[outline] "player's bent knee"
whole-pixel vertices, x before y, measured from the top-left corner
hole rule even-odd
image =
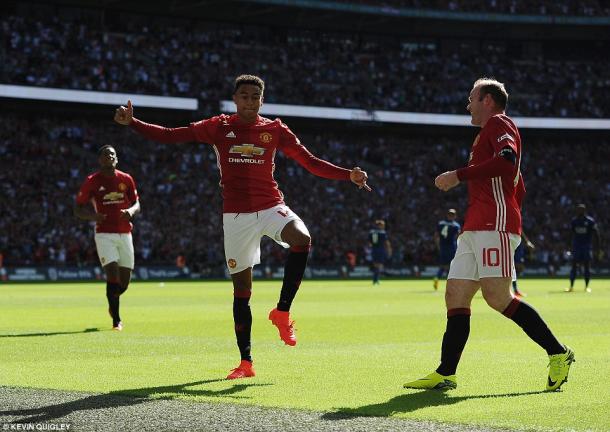
[[[295,246],[310,246],[311,244],[311,235],[310,237],[309,233],[300,233],[297,243]]]
[[[487,304],[493,309],[499,312],[503,312],[512,300],[512,296],[508,295],[498,295],[486,293],[483,293],[483,296]]]

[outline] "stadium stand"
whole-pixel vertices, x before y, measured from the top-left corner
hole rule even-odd
[[[599,118],[610,112],[610,58],[596,54],[610,51],[610,42],[598,41],[588,46],[576,43],[565,43],[561,51],[553,44],[495,39],[485,43],[475,39],[423,39],[344,32],[338,33],[214,23],[202,21],[177,20],[165,26],[137,18],[128,24],[110,22],[103,26],[54,16],[36,18],[10,15],[0,21],[0,37],[5,40],[0,53],[7,61],[0,63],[0,81],[5,83],[62,88],[197,97],[211,114],[215,111],[218,100],[226,99],[231,79],[244,71],[255,70],[268,82],[266,101],[276,103],[439,113],[465,113],[465,97],[474,78],[484,75],[511,82],[512,97],[510,104],[511,114],[544,117],[586,117]],[[264,49],[267,44],[273,45],[275,49]],[[446,80],[450,75],[452,82],[449,86]]]
[[[43,264],[66,265],[96,265],[97,259],[92,240],[92,227],[72,217],[72,201],[84,176],[96,169],[96,148],[110,142],[117,147],[120,167],[133,174],[137,182],[143,208],[134,232],[138,262],[152,264],[173,263],[180,252],[194,270],[216,273],[224,266],[220,218],[221,203],[214,152],[206,145],[186,144],[178,147],[147,142],[134,133],[108,122],[47,117],[3,116],[2,123],[13,125],[0,131],[0,181],[2,192],[9,200],[0,223],[0,249],[4,253],[5,265]],[[386,218],[395,252],[391,262],[395,265],[434,265],[436,258],[432,238],[436,220],[442,217],[446,207],[458,207],[462,216],[465,199],[464,187],[445,195],[435,190],[432,180],[435,174],[454,167],[457,161],[466,161],[470,142],[468,137],[452,135],[407,137],[395,132],[379,134],[352,128],[321,133],[311,124],[309,130],[295,129],[304,142],[315,154],[346,166],[361,164],[369,173],[374,191],[367,196],[347,183],[327,181],[312,176],[295,163],[278,155],[276,177],[289,205],[309,224],[314,241],[312,264],[325,266],[345,262],[347,252],[356,252],[358,264],[366,264],[366,241],[368,230],[375,218]],[[610,141],[588,142],[577,137],[561,139],[533,136],[525,140],[523,170],[528,191],[524,208],[525,230],[537,246],[537,264],[556,267],[566,262],[565,251],[569,249],[567,233],[575,202],[588,203],[596,219],[606,226],[610,207],[610,183],[602,165],[590,165],[591,160],[610,160]],[[267,240],[263,249],[264,264],[280,264],[283,251]],[[603,230],[607,256],[609,251],[608,230]]]

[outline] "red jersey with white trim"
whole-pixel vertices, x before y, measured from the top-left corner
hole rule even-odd
[[[335,166],[312,155],[300,142],[293,132],[279,119],[272,120],[259,116],[253,124],[243,123],[236,114],[230,116],[223,114],[197,122],[191,123],[190,127],[197,141],[211,144],[216,154],[221,178],[220,183],[224,203],[223,213],[250,213],[270,208],[276,205],[284,203],[283,196],[273,176],[275,168],[274,158],[277,150],[295,160],[315,174],[332,179],[349,180],[350,170]]]
[[[110,177],[105,175],[98,171],[88,176],[82,185],[76,199],[76,204],[83,205],[91,201],[97,213],[101,213],[107,215],[103,221],[96,224],[96,233],[129,233],[133,230],[131,222],[122,218],[120,210],[130,208],[138,199],[138,195],[134,179],[127,173],[115,169],[115,175]]]
[[[497,114],[490,118],[474,140],[470,154],[468,166],[478,165],[489,160],[495,156],[504,148],[508,146],[515,152],[516,162],[513,171],[508,175],[500,175],[490,178],[468,180],[468,204],[463,231],[502,231],[520,235],[522,227],[521,222],[521,205],[525,190],[524,184],[520,169],[521,155],[521,140],[519,132],[512,119],[503,114]]]

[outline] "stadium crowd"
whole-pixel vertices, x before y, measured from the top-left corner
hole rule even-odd
[[[191,97],[197,97],[210,115],[215,112],[219,100],[228,99],[226,91],[234,77],[242,73],[254,71],[268,82],[266,101],[276,103],[439,113],[465,113],[466,95],[473,80],[484,74],[511,83],[511,113],[515,115],[605,118],[610,112],[610,57],[597,54],[610,48],[604,42],[572,49],[568,47],[560,53],[526,42],[491,39],[486,43],[476,39],[460,40],[434,39],[420,40],[396,36],[365,35],[357,32],[332,33],[315,30],[305,30],[195,21],[171,21],[162,25],[142,17],[130,17],[129,22],[117,18],[102,25],[98,22],[80,22],[68,17],[4,15],[0,20],[0,82],[6,84]]]
[[[143,211],[135,221],[134,240],[138,264],[174,264],[180,254],[192,270],[215,275],[222,274],[224,266],[219,176],[214,153],[210,147],[193,143],[175,146],[147,142],[135,133],[111,122],[59,117],[36,118],[30,115],[3,115],[1,120],[11,128],[0,128],[0,192],[3,202],[0,224],[0,249],[6,266],[30,264],[76,265],[97,264],[92,225],[75,219],[72,212],[75,195],[84,177],[97,169],[97,149],[104,144],[115,145],[119,158],[119,168],[133,175],[138,185]],[[355,254],[357,263],[366,264],[370,258],[367,249],[367,234],[376,218],[385,218],[394,251],[392,265],[420,266],[436,263],[436,252],[432,238],[437,222],[450,206],[458,209],[458,219],[462,219],[467,197],[464,186],[445,194],[433,187],[434,175],[466,163],[471,139],[449,135],[409,137],[393,132],[379,136],[378,129],[352,125],[339,133],[312,129],[295,131],[314,154],[344,166],[360,165],[369,172],[372,193],[365,193],[347,182],[329,181],[312,176],[293,161],[277,156],[276,177],[289,205],[302,217],[311,230],[314,246],[310,263],[317,265],[345,264],[348,253]],[[585,202],[600,225],[607,258],[609,250],[610,181],[603,165],[589,162],[610,160],[610,140],[565,139],[532,137],[525,141],[523,167],[528,192],[524,206],[524,224],[527,235],[537,245],[535,261],[552,269],[566,262],[569,248],[569,225],[576,202]],[[263,264],[281,264],[284,250],[265,238],[262,253]]]

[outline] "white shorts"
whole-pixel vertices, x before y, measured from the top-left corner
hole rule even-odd
[[[223,213],[224,244],[226,261],[229,273],[234,274],[260,263],[260,240],[264,234],[285,248],[290,246],[281,240],[281,232],[288,223],[294,220],[301,220],[287,205],[278,205],[271,208],[251,213]]]
[[[133,269],[135,260],[134,257],[134,251],[131,233],[125,233],[121,234],[117,233],[95,233],[95,241],[100,262],[103,267],[112,262],[117,262],[119,266]]]
[[[495,277],[510,277],[516,281],[516,275],[514,263],[514,252],[522,238],[518,235],[506,232],[492,231],[465,231],[458,237],[456,254],[450,265],[448,279],[462,279],[478,281],[482,278]]]

